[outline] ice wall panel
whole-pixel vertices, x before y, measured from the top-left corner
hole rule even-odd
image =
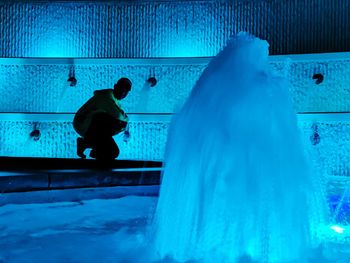
[[[72,128],[72,124],[67,121],[36,122],[30,121],[0,121],[0,156],[54,157],[57,158],[76,158],[76,141],[77,135]],[[350,121],[320,121],[316,122],[308,121],[299,121],[299,125],[301,132],[307,151],[312,161],[321,173],[326,176],[350,176]],[[130,123],[130,130],[131,136],[129,142],[124,142],[122,134],[116,136],[115,138],[121,150],[120,159],[134,159],[163,160],[169,123],[169,121],[135,121]],[[35,141],[29,136],[35,127],[41,131],[41,135],[39,140]],[[316,144],[314,138],[315,126],[319,136],[319,140]]]
[[[102,63],[98,60],[92,60],[86,64],[81,61],[77,64],[25,64],[15,59],[11,59],[12,63],[0,59],[0,92],[5,95],[0,97],[0,112],[75,112],[86,100],[92,96],[94,90],[108,88],[112,88],[114,83],[121,77],[125,76],[131,79],[133,83],[133,88],[130,94],[122,103],[128,113],[172,113],[182,105],[197,80],[207,65],[204,63],[195,63],[194,59],[188,59],[187,63],[179,62],[175,59],[173,63],[148,64],[147,60],[137,64],[134,60],[130,59],[122,64],[118,64],[118,60],[106,60]],[[339,57],[323,58],[324,55],[315,57],[311,55],[308,59],[298,60],[282,57],[278,59],[272,59],[270,64],[277,74],[286,77],[291,82],[290,89],[296,112],[337,112],[350,111],[350,59],[348,53],[338,53],[344,54],[344,58]],[[77,85],[73,87],[69,86],[68,77],[72,68],[74,68]],[[146,80],[152,75],[159,81],[154,88],[147,87]],[[318,73],[323,74],[325,80],[318,86],[312,76]]]
[[[264,0],[260,1],[246,0],[228,1],[108,1],[98,3],[91,1],[78,2],[70,1],[61,2],[57,1],[0,1],[0,57],[156,57],[211,56],[216,54],[234,32],[247,31],[269,41],[272,54],[325,52],[350,50],[350,6],[347,0],[311,0],[307,1],[279,0]]]
[[[350,111],[350,59],[335,59],[330,61],[304,62],[306,61],[291,62],[290,66],[288,79],[290,80],[291,88],[291,93],[298,112],[335,112]],[[323,82],[317,86],[313,77],[314,74],[322,74],[324,78]]]
[[[333,121],[329,122],[323,121],[311,122],[301,121],[299,125],[306,146],[307,152],[320,172],[327,176],[335,175],[336,176],[350,176],[350,121]],[[315,140],[315,132],[317,132],[319,136],[319,140]]]
[[[0,121],[0,156],[50,157],[55,158],[76,158],[76,143],[77,135],[72,127],[72,123],[64,121],[41,122],[25,121]],[[159,160],[163,159],[164,149],[166,141],[167,131],[169,122],[131,122],[129,128],[131,136],[128,142],[124,141],[123,134],[117,135],[115,138],[121,151],[119,159],[136,159]],[[40,130],[40,136],[39,140],[34,140],[30,135],[34,129]]]
[[[125,76],[130,78],[133,83],[133,88],[129,95],[123,102],[124,107],[127,112],[141,112],[145,113],[150,112],[156,113],[161,112],[172,112],[181,105],[186,98],[191,89],[206,65],[161,65],[157,66],[143,65],[79,65],[75,66],[75,76],[77,80],[77,86],[71,87],[67,81],[70,70],[70,65],[0,65],[0,91],[4,91],[7,96],[0,96],[0,112],[74,112],[93,95],[94,90],[109,88],[113,88],[114,83],[121,77]],[[153,89],[146,85],[146,80],[151,76],[155,76],[159,82]]]

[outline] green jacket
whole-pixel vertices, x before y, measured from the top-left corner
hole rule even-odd
[[[113,117],[119,120],[128,123],[128,117],[124,112],[121,107],[120,101],[117,100],[113,95],[113,89],[105,89],[103,90],[98,90],[94,92],[94,96],[87,101],[76,113],[73,122],[73,126],[75,130],[79,135],[84,136],[91,123],[92,118],[95,113],[105,112],[109,114]],[[120,130],[115,132],[118,133],[125,129]]]

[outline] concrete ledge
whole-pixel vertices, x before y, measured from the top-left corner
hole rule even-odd
[[[162,162],[157,161],[137,160],[115,160],[107,165],[96,161],[92,159],[64,158],[48,158],[26,157],[0,157],[0,171],[21,171],[36,170],[41,171],[52,170],[56,170],[83,169],[97,169],[101,170],[122,169],[150,168],[158,168],[162,167]]]
[[[73,113],[0,113],[0,121],[23,121],[44,122],[48,122],[63,121],[72,122],[75,114]],[[343,112],[298,112],[297,117],[298,121],[350,121],[350,112]],[[130,122],[157,122],[166,123],[170,123],[173,115],[172,113],[156,114],[153,113],[145,114],[130,113],[128,114]]]
[[[7,174],[5,171],[0,174],[0,193],[15,192],[32,191],[37,190],[48,189],[49,183],[49,178],[48,174],[42,173],[38,173],[34,171],[25,173],[23,172],[13,173]]]
[[[22,158],[0,157],[0,193],[26,192],[30,191],[63,189],[82,188],[101,187],[124,186],[147,186],[160,184],[161,166],[161,162],[138,161],[126,160],[116,160],[107,166],[94,160],[68,159],[34,158]]]
[[[32,191],[28,192],[20,192],[6,193],[0,194],[0,206],[12,204],[25,204],[44,203],[67,202],[79,202],[87,200],[96,199],[114,199],[123,197],[128,195],[147,196],[152,196],[157,197],[159,193],[159,185],[153,186],[120,186],[114,187],[80,188],[71,189],[55,190]]]
[[[49,184],[48,189],[64,189],[68,188],[91,187],[121,186],[155,185],[159,185],[160,181],[161,168],[148,171],[133,171],[131,168],[129,171],[121,170],[102,171],[90,170],[79,171],[57,172],[49,172],[48,174]]]

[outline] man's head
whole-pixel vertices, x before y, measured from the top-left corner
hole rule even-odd
[[[122,78],[118,80],[118,81],[114,86],[113,94],[115,98],[119,100],[123,99],[127,96],[131,89],[132,84],[130,80],[127,78]]]

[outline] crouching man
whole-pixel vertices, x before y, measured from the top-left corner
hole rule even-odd
[[[128,117],[122,109],[120,101],[126,97],[130,91],[132,84],[130,80],[126,78],[122,78],[115,84],[113,89],[105,89],[95,91],[93,96],[79,109],[75,115],[73,122],[73,126],[75,130],[81,137],[77,139],[77,155],[82,158],[86,158],[84,152],[87,148],[91,148],[90,157],[100,160],[108,161],[113,160],[119,156],[119,149],[113,138],[113,136],[125,130],[128,123]]]

